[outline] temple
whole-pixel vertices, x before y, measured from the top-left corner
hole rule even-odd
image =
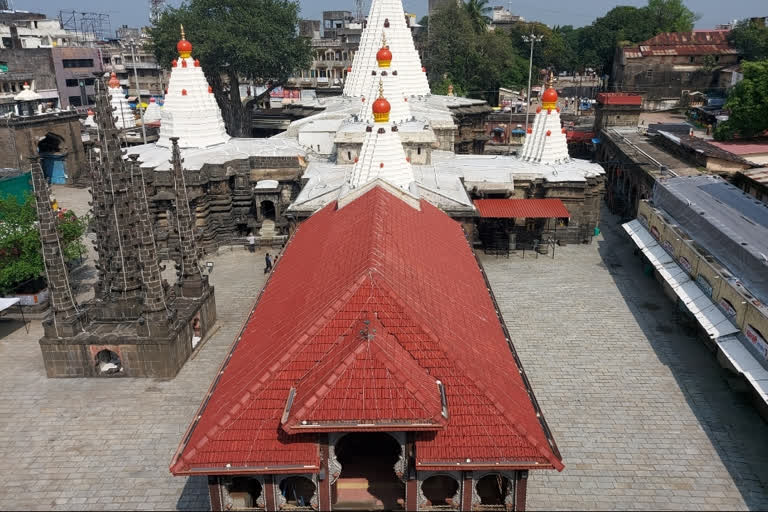
[[[149,104],[144,113],[143,118],[144,123],[153,123],[162,120],[162,111],[160,107],[157,103],[154,97],[149,99]]]
[[[120,130],[125,129],[134,128],[136,123],[133,111],[120,85],[120,83],[114,71],[110,76],[108,83],[109,91],[111,98],[111,106],[115,113],[116,117],[115,125]]]
[[[98,126],[97,159],[92,166],[91,187],[98,275],[92,300],[78,305],[72,289],[57,233],[55,216],[50,203],[48,187],[39,162],[33,162],[32,173],[47,282],[51,291],[51,311],[43,323],[44,335],[39,341],[48,377],[140,377],[173,378],[216,321],[216,309],[213,290],[199,263],[200,250],[194,235],[195,218],[191,212],[177,139],[172,137],[171,176],[177,190],[168,213],[180,241],[179,245],[177,281],[173,287],[163,279],[152,219],[147,199],[153,189],[146,182],[135,155],[125,156],[120,148],[119,112],[114,96],[109,96],[116,88],[98,80],[94,123]]]

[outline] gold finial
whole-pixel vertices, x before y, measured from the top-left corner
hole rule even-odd
[[[379,97],[382,98],[384,97],[383,91],[384,92],[383,86],[383,82],[380,78],[379,87]]]
[[[387,43],[386,36],[383,32],[382,34],[382,47],[387,47]]]
[[[181,35],[181,39],[184,40],[186,39],[185,34],[185,33],[183,25],[180,25]]]

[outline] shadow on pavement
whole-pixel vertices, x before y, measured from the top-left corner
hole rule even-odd
[[[696,331],[680,324],[675,304],[664,294],[661,284],[643,272],[642,257],[634,252],[634,244],[625,234],[618,216],[612,215],[603,207],[600,226],[605,240],[599,242],[599,254],[627,305],[662,363],[669,368],[694,415],[713,445],[748,507],[753,510],[768,510],[768,426],[758,414],[747,394],[733,391],[728,384],[731,374],[720,367],[714,355],[696,335]],[[652,281],[652,286],[637,286],[642,281]]]

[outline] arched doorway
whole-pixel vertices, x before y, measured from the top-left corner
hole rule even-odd
[[[269,200],[265,200],[260,203],[260,208],[262,220],[267,220],[276,221],[276,211],[275,206],[273,202]]]
[[[399,443],[389,434],[372,432],[374,433],[354,433],[345,435],[335,444],[335,456],[342,468],[340,475],[336,482],[333,504],[341,506],[352,506],[360,510],[398,510],[403,508],[405,496],[405,485],[395,472],[395,465],[401,457],[402,449]]]
[[[505,505],[507,497],[511,493],[510,479],[498,474],[490,474],[481,478],[476,485],[476,490],[477,494],[480,499],[480,505],[483,510],[506,510]]]
[[[299,509],[305,509],[312,510],[312,499],[315,494],[316,486],[309,478],[301,476],[292,476],[282,480],[279,485],[279,489],[284,499],[284,503],[294,510]]]
[[[103,349],[97,353],[95,358],[96,370],[98,375],[106,376],[116,374],[122,372],[122,364],[118,355],[114,352],[107,349]]]
[[[37,147],[41,160],[41,165],[45,175],[49,182],[53,184],[66,184],[67,177],[66,173],[64,145],[64,139],[56,134],[48,132],[46,136],[39,140]]]
[[[453,500],[459,489],[459,484],[453,477],[446,475],[434,475],[424,480],[421,486],[422,493],[428,501],[427,506],[434,507],[452,507],[457,505]]]
[[[254,508],[259,506],[260,501],[263,501],[262,492],[263,491],[261,483],[256,478],[240,477],[235,477],[227,488],[227,491],[232,504],[232,509]]]

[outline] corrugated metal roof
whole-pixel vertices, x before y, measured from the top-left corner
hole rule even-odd
[[[764,167],[766,168],[761,168],[742,171],[743,174],[755,181],[764,185],[768,185],[768,167]]]
[[[625,47],[623,51],[625,58],[640,58],[646,56],[684,56],[707,55],[738,55],[738,50],[730,46],[727,37],[727,31],[719,30],[706,30],[681,33],[666,33],[660,34],[634,47]]]
[[[482,199],[480,200],[475,200],[474,203],[481,216],[487,218],[570,218],[570,214],[564,204],[560,199]]]

